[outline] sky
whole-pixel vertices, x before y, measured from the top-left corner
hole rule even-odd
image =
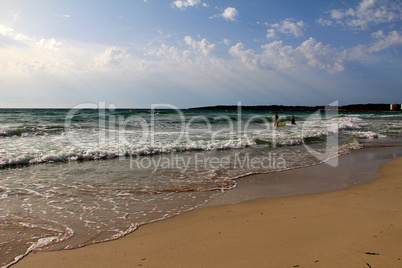
[[[361,103],[402,103],[402,1],[372,0],[216,0],[119,0],[115,1],[97,0],[64,0],[40,1],[1,0],[0,5],[0,108],[69,108],[81,104],[103,102],[121,108],[148,108],[153,104],[168,104],[183,108],[214,105],[236,105],[239,101],[243,105],[325,105],[337,101],[342,105]]]

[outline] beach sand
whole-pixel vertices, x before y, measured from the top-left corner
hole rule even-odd
[[[202,267],[402,267],[402,157],[389,161],[381,167],[381,177],[366,184],[329,192],[283,197],[263,198],[234,204],[210,206],[195,210],[170,219],[145,225],[126,237],[113,241],[87,246],[79,249],[49,252],[41,252],[31,253],[14,267]]]

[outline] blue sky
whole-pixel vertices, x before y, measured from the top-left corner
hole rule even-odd
[[[216,1],[201,0],[63,1],[32,1],[2,0],[0,6],[0,107],[71,107],[78,104],[106,102],[121,108],[147,108],[152,104],[167,103],[183,108],[198,106],[224,104],[262,105],[267,104],[302,105],[324,105],[338,100],[341,105],[356,103],[402,103],[402,1],[360,0],[356,1],[288,0],[268,1],[238,0]]]

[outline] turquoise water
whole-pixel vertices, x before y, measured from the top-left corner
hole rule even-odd
[[[173,216],[203,205],[217,195],[236,187],[236,179],[249,174],[280,171],[318,164],[369,144],[401,144],[402,130],[402,113],[339,113],[335,111],[307,112],[279,112],[280,122],[286,123],[285,127],[273,128],[274,112],[224,111],[169,110],[165,109],[148,110],[90,109],[78,107],[74,110],[62,109],[0,109],[0,265],[8,265],[33,250],[73,248],[101,241],[115,239],[135,230],[139,225]],[[295,115],[297,125],[290,125],[290,118]]]

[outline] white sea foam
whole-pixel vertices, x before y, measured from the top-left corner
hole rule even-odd
[[[251,174],[285,170],[318,164],[361,147],[360,139],[386,139],[389,133],[400,133],[402,124],[398,117],[382,117],[375,114],[357,114],[341,115],[327,119],[307,113],[297,114],[297,124],[276,128],[272,128],[272,114],[245,113],[239,118],[233,114],[222,120],[223,112],[213,112],[204,116],[211,121],[210,128],[205,120],[191,120],[190,115],[199,116],[195,112],[189,113],[184,121],[187,127],[182,128],[183,122],[176,113],[161,113],[156,115],[153,136],[148,133],[148,139],[142,139],[146,132],[138,122],[126,126],[123,138],[119,137],[119,131],[108,124],[100,128],[97,113],[81,113],[72,122],[71,128],[67,129],[57,125],[65,120],[62,114],[52,122],[38,126],[27,124],[28,119],[0,126],[0,169],[0,200],[9,211],[6,216],[0,214],[0,221],[8,217],[10,222],[25,222],[27,227],[40,233],[27,250],[72,248],[91,243],[118,238],[134,230],[141,224],[170,217],[200,206],[216,195],[237,185],[234,179]],[[272,166],[252,166],[246,160],[266,158]],[[318,160],[306,151],[304,144],[326,157]],[[327,140],[338,136],[339,145],[327,146]],[[224,165],[214,165],[212,160],[229,159]],[[73,143],[67,138],[68,130],[79,143]],[[151,119],[148,112],[139,113],[146,120]],[[233,132],[228,129],[230,119],[236,128]],[[255,122],[245,124],[252,116],[257,116]],[[285,166],[273,165],[284,158]],[[288,121],[291,115],[283,114],[281,118]],[[142,162],[150,167],[134,165]],[[173,156],[178,157],[180,161],[174,162]],[[64,161],[69,164],[53,164]],[[160,163],[171,163],[164,167]],[[187,163],[185,167],[176,163]],[[35,117],[41,116],[36,112]]]
[[[294,127],[288,127],[278,130],[270,128],[267,130],[265,124],[257,123],[248,125],[247,133],[242,133],[238,138],[237,134],[219,130],[228,128],[228,120],[214,121],[213,128],[207,131],[203,128],[196,130],[204,125],[191,124],[192,129],[186,128],[184,135],[179,130],[183,130],[180,120],[176,119],[177,123],[176,129],[174,124],[167,125],[164,121],[158,122],[152,135],[154,139],[150,141],[143,140],[144,131],[129,128],[125,130],[125,139],[119,140],[119,134],[116,129],[105,129],[100,131],[97,124],[81,125],[76,123],[76,128],[72,130],[75,134],[73,138],[79,140],[79,144],[72,144],[63,131],[51,132],[50,137],[37,136],[21,137],[15,136],[0,140],[0,149],[5,152],[0,156],[0,168],[12,166],[25,165],[53,162],[64,162],[82,160],[88,160],[109,159],[123,156],[138,155],[151,155],[165,153],[203,150],[207,151],[245,148],[249,146],[257,145],[256,139],[280,146],[289,146],[302,144],[304,139],[324,137],[342,130],[355,132],[357,136],[368,138],[385,138],[386,136],[381,134],[375,135],[376,131],[368,130],[362,130],[363,119],[366,115],[350,114],[346,116],[335,117],[328,120],[320,120],[320,117],[314,118],[314,121],[302,121]],[[56,125],[51,127],[19,126],[13,126],[14,129],[24,133],[29,133],[47,130],[65,130],[61,127]],[[304,129],[303,137],[300,135],[301,131],[300,125],[308,123],[309,127]],[[104,136],[104,140],[99,140],[100,133]],[[326,126],[338,126],[331,129]],[[142,143],[135,143],[141,139]],[[236,125],[236,121],[231,124]],[[5,133],[4,128],[1,133]],[[229,137],[234,134],[234,138]]]

